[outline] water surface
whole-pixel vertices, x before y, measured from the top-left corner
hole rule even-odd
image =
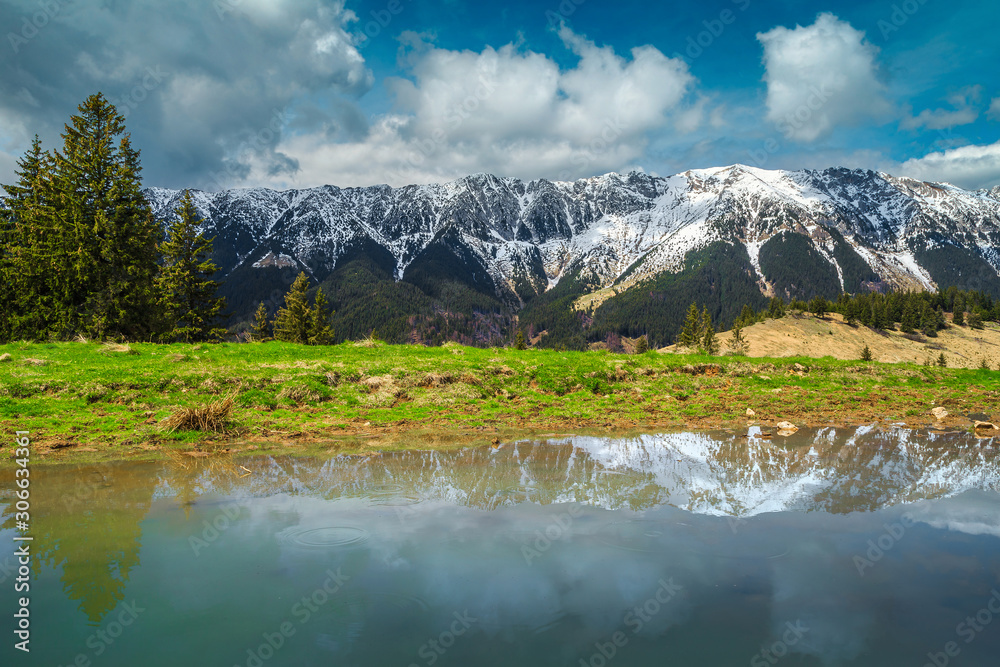
[[[33,472],[32,653],[24,657],[4,639],[1,664],[70,665],[81,656],[95,665],[484,665],[906,665],[945,664],[995,667],[1000,655],[1000,474],[997,441],[964,434],[866,427],[801,432],[788,438],[732,433],[680,433],[621,439],[568,437],[446,452],[413,451],[326,460],[264,457],[89,466],[38,466]],[[11,474],[0,475],[4,528],[0,532],[1,601],[13,612]],[[3,608],[3,636],[11,637],[10,614]]]

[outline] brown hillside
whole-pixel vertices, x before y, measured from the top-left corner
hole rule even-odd
[[[847,360],[858,360],[866,343],[871,350],[875,361],[890,363],[908,362],[922,364],[929,360],[934,364],[943,352],[949,367],[978,368],[983,358],[995,370],[1000,362],[1000,325],[988,321],[983,330],[973,330],[966,326],[952,326],[939,332],[937,338],[928,338],[921,335],[906,336],[898,331],[878,332],[862,325],[848,326],[839,314],[828,314],[823,319],[807,314],[790,314],[783,318],[765,321],[743,329],[744,337],[749,344],[749,357],[784,357],[793,356],[820,357],[827,356]],[[717,335],[722,355],[728,352],[727,343],[731,337],[730,331]],[[668,352],[676,351],[674,345],[661,351]]]

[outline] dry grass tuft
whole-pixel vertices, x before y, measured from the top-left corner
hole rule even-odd
[[[40,366],[47,366],[50,362],[46,360],[30,358],[26,358],[19,362],[23,365]]]
[[[392,375],[383,375],[379,376],[369,377],[362,380],[362,385],[368,390],[368,394],[365,398],[365,403],[371,407],[383,407],[391,405],[399,398],[404,396],[405,392]]]
[[[11,362],[13,358],[11,354],[7,353],[2,353],[4,354],[0,354],[0,362]]]
[[[465,354],[464,348],[460,344],[450,341],[443,344],[441,348],[448,349],[452,354],[459,355]]]
[[[190,360],[190,357],[187,355],[179,353],[168,355],[165,359],[170,362],[175,363],[186,361]]]
[[[431,388],[439,388],[450,384],[455,381],[455,376],[451,373],[443,373],[431,372],[425,374],[415,382],[417,386]]]
[[[117,353],[129,355],[139,355],[138,351],[132,348],[129,344],[109,343],[105,343],[100,350],[101,353]]]
[[[351,342],[350,345],[355,347],[370,348],[374,348],[383,346],[384,342],[375,337],[374,334],[369,334],[368,336],[360,340]]]
[[[233,395],[231,395],[201,407],[193,408],[180,408],[161,422],[161,427],[168,433],[178,430],[206,431],[216,433],[225,433],[230,425],[234,403]]]
[[[323,396],[317,391],[304,384],[298,384],[296,385],[290,385],[283,388],[278,395],[278,399],[288,399],[298,404],[303,404],[319,402]]]

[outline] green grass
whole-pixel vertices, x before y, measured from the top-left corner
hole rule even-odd
[[[543,430],[620,430],[745,425],[747,407],[752,408],[761,424],[787,418],[800,424],[855,423],[888,419],[927,424],[931,407],[942,404],[952,412],[995,412],[1000,404],[1000,374],[990,371],[793,358],[770,359],[649,354],[628,356],[603,352],[354,345],[311,347],[271,342],[264,344],[168,345],[134,344],[126,351],[95,343],[11,344],[0,346],[12,359],[0,364],[0,425],[8,434],[1,451],[12,452],[14,430],[29,430],[41,456],[89,458],[128,458],[199,447],[268,447],[301,443],[335,443],[373,434],[428,432],[475,435]],[[233,421],[226,435],[165,430],[160,423],[180,407],[199,407],[232,395],[235,401]],[[797,362],[808,368],[801,374],[794,369]]]

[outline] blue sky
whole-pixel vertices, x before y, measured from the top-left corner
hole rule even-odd
[[[525,178],[571,179],[636,168],[664,176],[688,169],[741,163],[768,168],[859,167],[975,188],[1000,185],[1000,42],[995,36],[1000,10],[994,3],[927,0],[822,3],[746,0],[664,3],[592,0],[501,3],[398,0],[175,0],[169,3],[150,0],[0,0],[0,23],[6,31],[0,47],[0,182],[11,182],[15,161],[36,132],[47,147],[56,147],[63,123],[86,95],[101,90],[126,113],[128,127],[142,153],[147,185],[216,189],[241,186],[394,185],[443,181],[480,171]]]

